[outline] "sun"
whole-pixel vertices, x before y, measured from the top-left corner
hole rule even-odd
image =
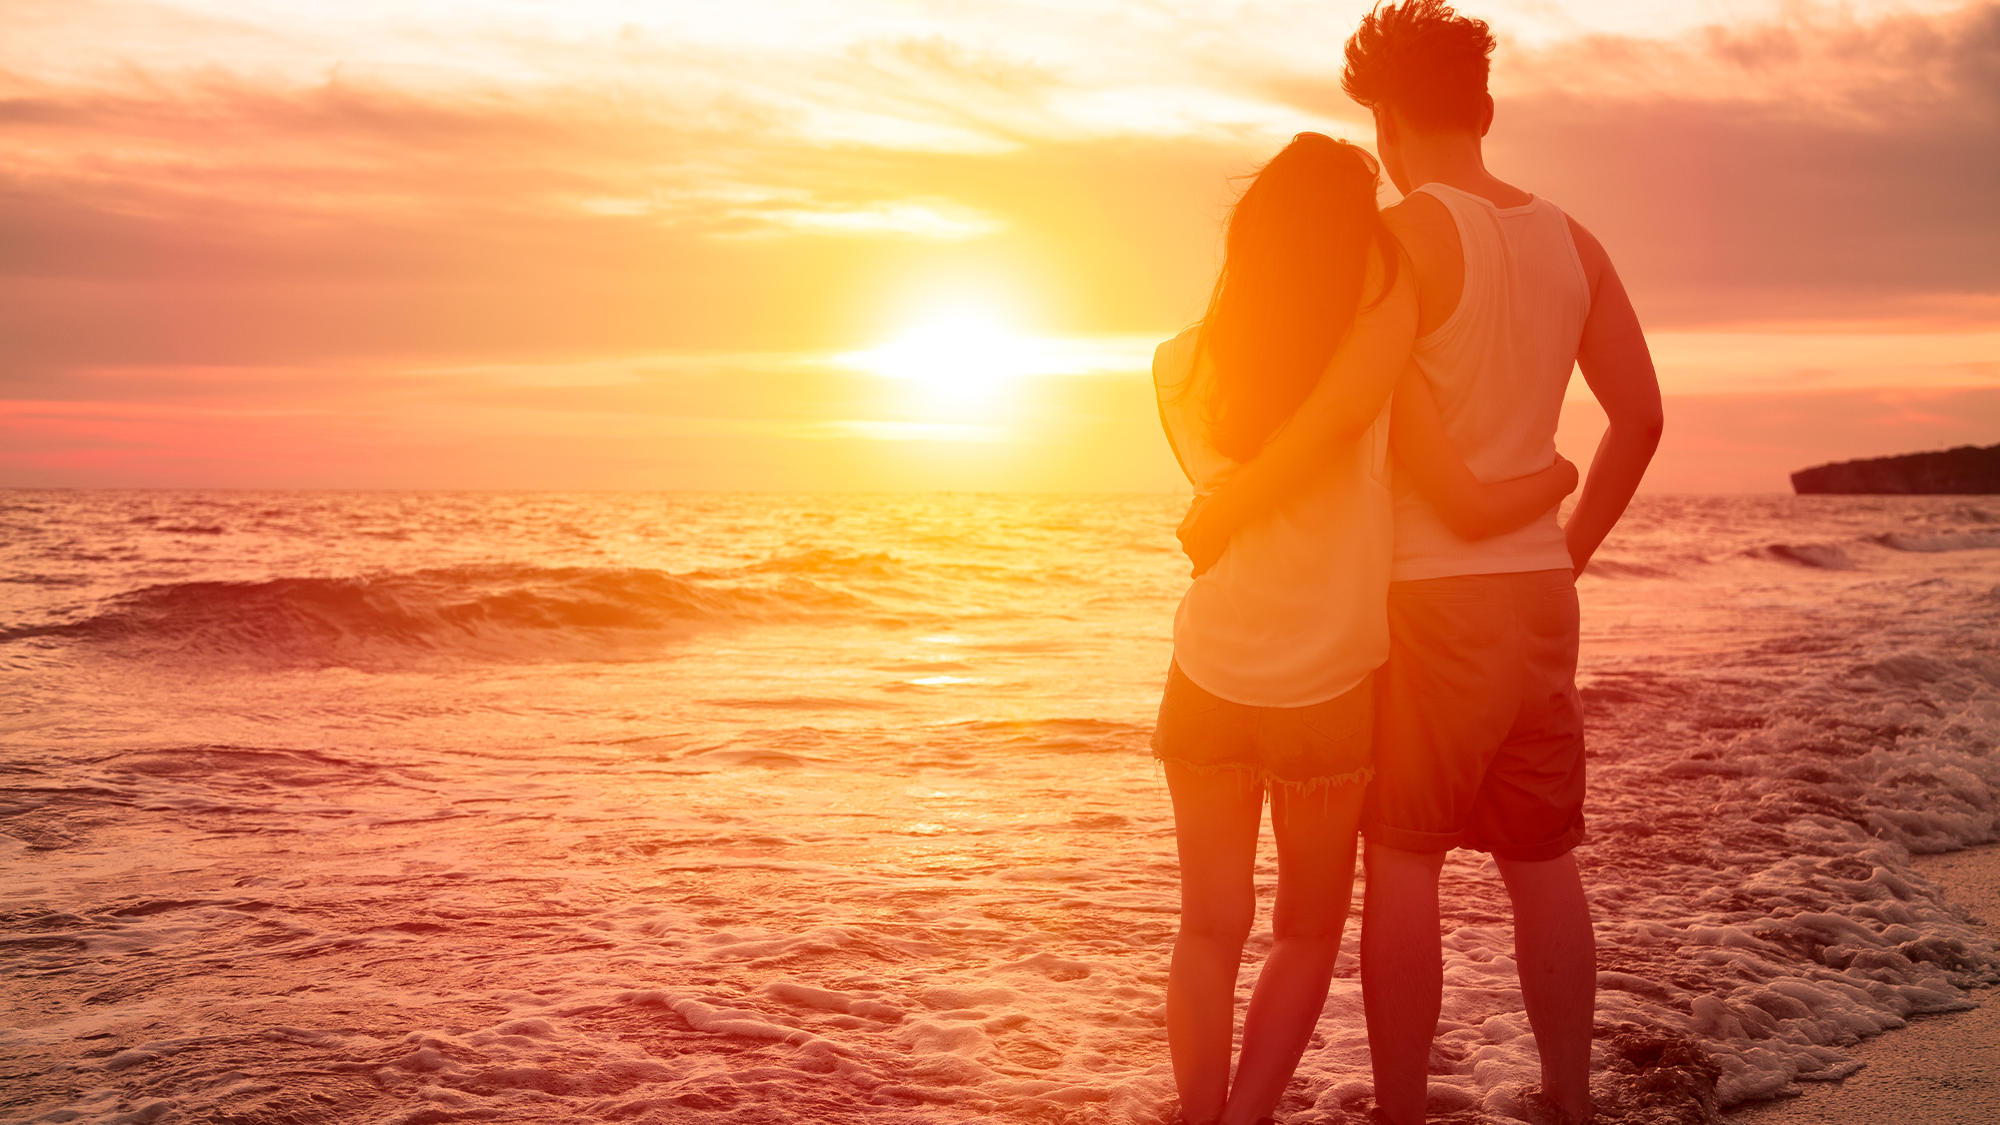
[[[936,406],[961,410],[992,404],[1012,378],[1033,372],[1037,366],[1034,343],[1011,331],[992,316],[968,312],[943,316],[908,329],[886,344],[842,357],[851,364],[884,377],[908,382]]]

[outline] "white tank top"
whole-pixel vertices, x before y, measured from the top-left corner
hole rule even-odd
[[[1308,487],[1272,512],[1240,527],[1220,561],[1191,584],[1174,620],[1174,659],[1193,682],[1222,699],[1253,706],[1300,707],[1332,699],[1356,687],[1388,657],[1386,594],[1389,580],[1392,502],[1388,486],[1388,412],[1387,408],[1352,447],[1334,453]],[[1153,368],[1161,418],[1178,459],[1198,492],[1212,491],[1241,466],[1212,446],[1202,414],[1200,388],[1211,367],[1205,358],[1195,369],[1196,326],[1158,348]],[[1382,301],[1357,313],[1357,326],[1375,317],[1414,316],[1415,291],[1406,268],[1398,284]],[[1380,266],[1371,266],[1366,293],[1379,287]]]
[[[1555,205],[1538,197],[1519,207],[1499,208],[1483,198],[1433,182],[1417,189],[1441,201],[1454,218],[1464,256],[1464,288],[1457,307],[1445,322],[1416,341],[1411,357],[1430,383],[1452,443],[1480,481],[1490,483],[1532,474],[1553,465],[1557,424],[1589,308],[1590,290],[1564,214]],[[1472,542],[1454,535],[1409,482],[1397,481],[1394,488],[1395,554],[1392,581],[1408,581],[1461,575],[1566,569],[1572,566],[1555,508],[1519,530]]]

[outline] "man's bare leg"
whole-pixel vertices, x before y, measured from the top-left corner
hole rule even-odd
[[[1422,1125],[1425,1119],[1429,1058],[1441,1008],[1442,966],[1438,885],[1445,854],[1408,852],[1370,842],[1366,846],[1367,879],[1363,912],[1361,968],[1377,1109],[1394,1125]]]
[[[1540,1056],[1544,1097],[1569,1122],[1588,1121],[1591,1110],[1589,1083],[1596,973],[1593,928],[1573,852],[1548,861],[1496,860],[1514,907],[1515,951],[1527,1012]]]
[[[1170,1055],[1184,1120],[1195,1123],[1213,1122],[1221,1116],[1228,1098],[1235,1019],[1235,990],[1242,950],[1255,916],[1253,870],[1262,810],[1262,783],[1235,773],[1203,773],[1169,760],[1164,767],[1173,801],[1180,866],[1181,903],[1180,924],[1171,958],[1167,994],[1167,1017]]]
[[[1279,879],[1273,915],[1274,945],[1259,974],[1244,1026],[1243,1044],[1222,1124],[1247,1125],[1269,1116],[1286,1088],[1323,1010],[1350,905],[1364,785],[1348,783],[1323,792],[1296,793],[1274,786],[1271,793],[1272,819],[1279,857]]]

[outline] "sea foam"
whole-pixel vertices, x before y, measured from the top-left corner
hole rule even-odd
[[[0,807],[8,864],[0,932],[17,1019],[1,1036],[16,1121],[435,1121],[1164,1123],[1175,1111],[1164,1034],[1165,971],[1178,901],[1171,812],[1145,749],[1183,573],[1165,499],[261,496],[36,497],[35,534],[8,539],[7,594],[6,784]],[[2000,798],[2000,550],[1905,550],[1881,536],[1969,539],[1984,524],[1963,501],[1642,497],[1582,586],[1591,789],[1583,864],[1600,951],[1594,1092],[1609,1121],[1706,1122],[1731,1105],[1851,1071],[1857,1039],[1959,1006],[2000,967],[1986,933],[1914,871],[1910,857],[1995,840]],[[1516,977],[1506,894],[1485,857],[1457,852],[1445,869],[1447,999],[1429,1081],[1435,1120],[1531,1120],[1536,1059]],[[1281,1121],[1359,1121],[1372,1093],[1353,935]],[[1245,994],[1268,947],[1269,849],[1257,872],[1263,913],[1239,982]],[[1771,544],[1837,547],[1850,569],[1803,565]],[[622,632],[652,647],[607,656]]]

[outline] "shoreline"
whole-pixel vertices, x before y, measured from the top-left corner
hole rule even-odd
[[[1863,1069],[1842,1080],[1801,1082],[1800,1096],[1743,1104],[1725,1112],[1734,1125],[1856,1125],[1922,1121],[1930,1125],[1982,1125],[2000,1120],[2000,989],[1991,985],[1968,992],[1979,1006],[1971,1010],[1915,1017],[1906,1026],[1871,1038],[1850,1050]],[[2000,939],[2000,842],[1942,854],[1914,857],[1916,872],[1942,886],[1951,901],[1970,910],[1990,938]]]

